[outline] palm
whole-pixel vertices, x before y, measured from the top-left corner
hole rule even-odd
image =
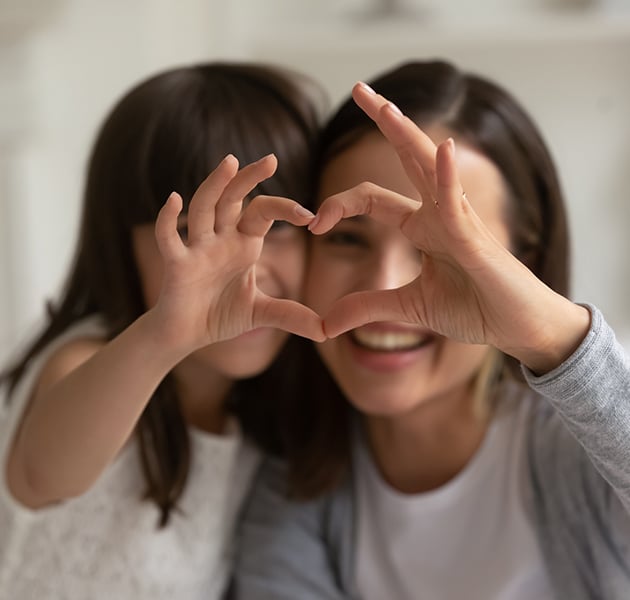
[[[228,236],[218,237],[199,246],[190,245],[184,257],[164,257],[165,265],[164,282],[161,300],[166,313],[177,317],[176,324],[178,332],[194,332],[190,337],[199,337],[199,345],[234,337],[252,328],[254,307],[257,291],[254,265],[260,254],[262,243],[262,238],[249,238],[235,231]]]
[[[457,271],[447,264],[441,264],[437,261],[425,258],[423,265],[423,275],[400,291],[400,298],[406,321],[419,323],[430,329],[447,337],[471,343],[481,343],[485,342],[483,317],[477,306],[478,299],[473,286]]]

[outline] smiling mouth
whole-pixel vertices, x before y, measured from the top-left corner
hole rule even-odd
[[[355,344],[365,349],[377,352],[400,352],[414,350],[426,345],[432,341],[432,336],[420,332],[404,331],[379,331],[364,329],[357,329],[350,332],[350,337]]]

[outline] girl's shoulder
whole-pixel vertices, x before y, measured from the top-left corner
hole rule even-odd
[[[102,333],[99,337],[95,332],[91,335],[85,334],[67,339],[59,344],[55,344],[55,349],[51,348],[38,373],[33,388],[33,392],[48,388],[67,375],[90,358],[107,343]]]
[[[21,396],[25,395],[32,396],[36,391],[50,386],[87,360],[106,344],[106,329],[103,320],[98,316],[94,315],[76,322],[44,348],[32,361],[16,390],[16,396]]]
[[[3,419],[11,420],[11,415],[21,414],[25,408],[28,401],[36,391],[44,386],[49,386],[86,360],[105,344],[106,330],[103,320],[95,315],[83,319],[72,325],[45,347],[31,360],[10,396],[3,404]]]

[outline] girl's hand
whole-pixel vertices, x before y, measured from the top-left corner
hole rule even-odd
[[[362,84],[357,84],[353,90],[354,99],[393,145],[408,176],[423,198],[421,203],[368,183],[326,199],[309,227],[314,234],[323,234],[343,218],[366,213],[379,221],[397,226],[423,254],[422,273],[416,280],[399,289],[355,293],[338,300],[324,320],[326,335],[332,337],[368,322],[397,320],[421,324],[447,337],[469,343],[490,344],[514,356],[536,372],[545,372],[558,365],[575,349],[588,330],[590,317],[588,311],[554,292],[544,284],[500,243],[473,210],[458,178],[453,141],[449,139],[438,146],[391,103]]]
[[[324,339],[322,323],[318,315],[298,302],[270,297],[256,287],[256,263],[261,253],[265,235],[277,218],[304,227],[314,218],[311,213],[292,200],[259,196],[243,208],[243,201],[258,183],[274,174],[277,164],[275,157],[270,155],[239,170],[237,158],[229,154],[199,187],[190,203],[188,214],[188,238],[184,242],[178,232],[178,216],[182,209],[182,199],[176,192],[171,195],[157,217],[155,233],[164,266],[162,290],[154,311],[162,332],[172,344],[190,351],[209,344],[237,336],[254,328],[264,326],[275,327],[319,341]]]

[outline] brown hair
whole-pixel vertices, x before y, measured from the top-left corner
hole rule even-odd
[[[508,195],[508,221],[514,253],[544,282],[563,295],[568,295],[569,277],[569,242],[563,196],[554,163],[538,129],[522,107],[508,92],[484,78],[461,71],[451,64],[441,61],[404,63],[375,78],[369,85],[394,103],[421,126],[441,125],[489,158],[499,169],[505,182]],[[296,497],[313,497],[333,487],[347,472],[350,459],[350,434],[352,409],[315,352],[310,352],[298,409],[287,411],[288,422],[282,426],[290,467],[290,488]],[[320,137],[317,168],[320,174],[329,161],[368,132],[376,130],[375,124],[348,98],[329,120]],[[488,392],[505,375],[520,376],[520,370],[513,358],[496,354],[502,361],[485,370],[495,380],[479,382],[478,388]]]
[[[0,376],[11,394],[33,357],[76,321],[94,313],[103,316],[110,340],[146,310],[131,245],[131,230],[134,225],[152,222],[171,191],[177,190],[187,203],[200,183],[227,153],[233,153],[243,165],[272,152],[278,157],[278,169],[273,178],[262,183],[255,192],[288,196],[305,203],[312,193],[312,159],[323,95],[313,81],[288,70],[255,64],[213,63],[173,68],[141,82],[120,99],[100,128],[88,164],[80,233],[74,261],[59,301],[48,306],[48,322],[23,355]],[[190,445],[188,431],[169,376],[160,385],[142,415],[136,429],[148,494],[161,510],[161,526],[167,523],[170,513],[184,489],[190,465]]]

